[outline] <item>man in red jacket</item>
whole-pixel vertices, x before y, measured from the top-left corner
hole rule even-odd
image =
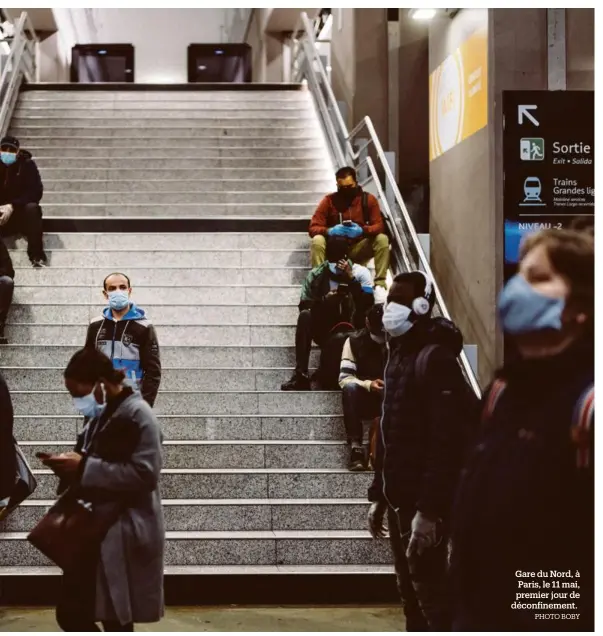
[[[325,258],[327,238],[331,236],[345,236],[350,242],[349,258],[356,263],[364,265],[374,257],[375,263],[375,285],[386,288],[386,278],[389,265],[389,243],[378,201],[373,195],[364,192],[357,182],[356,171],[350,167],[343,167],[336,172],[337,191],[324,197],[318,206],[310,222],[309,233],[312,240],[311,249],[312,269],[324,262]]]

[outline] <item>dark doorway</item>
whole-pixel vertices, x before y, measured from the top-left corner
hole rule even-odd
[[[188,81],[194,83],[243,83],[252,81],[251,47],[246,44],[190,44],[188,48]]]
[[[72,48],[71,75],[71,82],[80,83],[100,83],[104,82],[121,83],[129,83],[134,82],[134,47],[129,44],[95,44],[93,45],[77,45]]]

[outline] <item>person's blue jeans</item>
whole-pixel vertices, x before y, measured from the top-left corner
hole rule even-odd
[[[14,287],[14,280],[8,276],[4,275],[0,277],[0,327],[4,326],[6,322],[13,297]]]

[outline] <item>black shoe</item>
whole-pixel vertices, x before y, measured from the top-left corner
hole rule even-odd
[[[295,372],[291,379],[285,383],[281,385],[281,391],[310,391],[311,389],[310,381],[307,374]]]
[[[48,264],[46,259],[31,259],[31,263],[34,268],[43,268],[47,267]]]
[[[361,471],[365,470],[365,456],[364,451],[362,447],[352,447],[350,453],[349,470],[354,472]]]

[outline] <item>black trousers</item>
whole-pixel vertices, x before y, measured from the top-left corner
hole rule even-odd
[[[0,329],[5,325],[10,307],[12,302],[14,289],[14,280],[8,276],[2,275],[4,276],[0,276]]]
[[[24,206],[19,206],[15,207],[11,216],[6,224],[0,228],[0,234],[3,236],[11,236],[17,234],[22,234],[26,237],[28,244],[27,252],[31,260],[44,259],[45,255],[43,245],[43,234],[42,211],[40,205],[36,203],[29,203]]]
[[[342,396],[344,416],[344,421],[348,443],[355,444],[361,444],[363,437],[363,420],[376,418],[381,413],[382,401],[381,395],[369,392],[363,387],[353,382],[344,386],[342,392]]]
[[[308,373],[309,360],[313,341],[320,346],[328,334],[329,330],[335,324],[331,324],[325,312],[321,310],[321,306],[311,309],[306,309],[299,312],[296,330],[295,346],[296,352],[296,371],[304,374]]]
[[[451,631],[452,623],[452,612],[448,573],[448,537],[443,535],[437,546],[428,549],[411,564],[406,557],[406,551],[410,537],[412,519],[416,510],[396,511],[388,506],[388,524],[398,588],[406,620],[406,631]]]

